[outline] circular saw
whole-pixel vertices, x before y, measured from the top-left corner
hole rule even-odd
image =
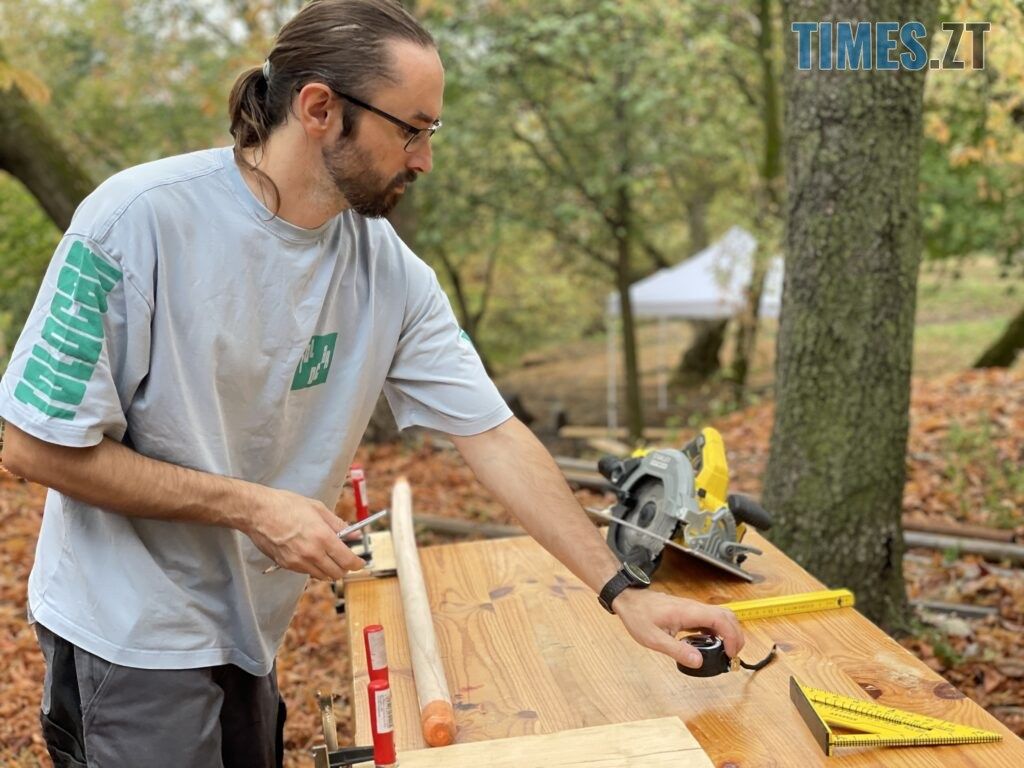
[[[760,549],[741,543],[748,524],[763,531],[771,527],[771,517],[754,499],[738,494],[727,494],[728,470],[721,435],[710,426],[680,450],[662,449],[639,452],[624,461],[609,455],[600,460],[598,470],[611,482],[618,502],[600,515],[609,521],[608,544],[622,561],[633,563],[651,576],[659,565],[666,545],[681,550],[744,579],[754,582],[755,576],[740,567],[749,554],[762,554]]]

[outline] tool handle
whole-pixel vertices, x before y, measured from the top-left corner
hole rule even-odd
[[[773,522],[772,517],[760,504],[750,497],[739,493],[728,494],[727,500],[728,506],[737,522],[748,524],[760,530],[767,530],[771,528]]]
[[[350,466],[350,475],[352,486],[357,520],[362,520],[369,516],[369,506],[367,493],[365,472],[361,464],[355,463]]]

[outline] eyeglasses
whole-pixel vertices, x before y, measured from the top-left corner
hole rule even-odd
[[[441,119],[435,120],[428,128],[418,128],[382,110],[360,100],[343,93],[335,91],[336,94],[360,108],[371,112],[400,127],[407,133],[409,137],[404,146],[405,152],[410,152],[426,143],[442,125]]]

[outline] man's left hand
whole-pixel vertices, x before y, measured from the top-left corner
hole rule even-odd
[[[735,658],[744,644],[745,639],[738,620],[730,610],[646,589],[626,589],[611,602],[615,614],[619,616],[631,636],[641,645],[665,654],[684,666],[696,669],[703,665],[700,652],[675,637],[682,631],[706,632],[722,637],[728,657]]]

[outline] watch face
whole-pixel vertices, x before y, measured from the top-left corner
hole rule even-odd
[[[650,584],[650,579],[642,569],[632,563],[624,562],[623,565],[623,570],[626,571],[627,575],[633,583],[645,585],[645,586]]]

